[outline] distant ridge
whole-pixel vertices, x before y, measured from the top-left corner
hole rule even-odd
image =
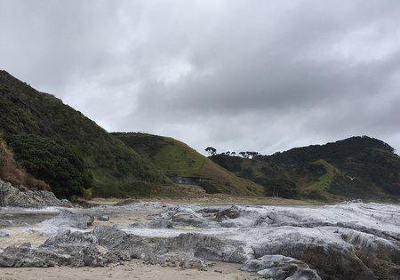
[[[263,195],[290,198],[307,198],[333,201],[346,199],[391,200],[400,201],[400,158],[391,146],[380,140],[364,136],[350,138],[327,144],[297,148],[267,156],[252,154],[253,159],[221,154],[206,158],[182,142],[171,138],[141,133],[108,133],[94,122],[50,94],[39,92],[27,84],[15,78],[5,71],[0,70],[0,179],[11,182],[22,189],[52,190],[58,197],[89,196],[113,197],[148,196],[158,192],[167,193],[176,186],[171,179],[180,178],[187,180],[191,178],[200,179],[199,184],[209,193],[222,193],[234,195]]]
[[[349,198],[354,199],[358,198],[367,199],[398,199],[400,195],[400,159],[392,147],[383,141],[365,136],[360,137],[354,137],[323,145],[315,145],[292,149],[285,152],[279,152],[269,156],[260,155],[250,159],[229,156],[222,154],[209,157],[215,162],[237,175],[254,181],[264,186],[268,195],[287,197],[301,197],[328,200]]]

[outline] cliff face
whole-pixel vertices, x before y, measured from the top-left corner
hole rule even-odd
[[[269,156],[257,156],[252,159],[248,159],[218,155],[211,157],[212,160],[235,173],[263,185],[269,195],[288,197],[303,197],[325,199],[358,198],[371,199],[398,199],[400,195],[400,158],[389,145],[379,140],[364,136],[351,138],[324,145],[315,145],[291,150]]]

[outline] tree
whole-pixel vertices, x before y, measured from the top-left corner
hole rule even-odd
[[[224,153],[226,154],[224,155],[230,156],[232,154],[230,153],[232,152],[228,151]]]
[[[258,155],[260,154],[257,152],[247,152],[249,158],[251,158],[251,159],[257,156]]]
[[[236,155],[236,152],[232,151],[234,152],[231,152],[231,155],[234,156]]]
[[[215,148],[211,147],[208,147],[205,149],[206,153],[207,151],[210,156],[211,156],[215,155],[217,150]]]
[[[239,152],[239,156],[240,155],[244,158],[248,158],[248,156],[247,152]]]

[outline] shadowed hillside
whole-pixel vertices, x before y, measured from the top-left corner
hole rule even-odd
[[[20,81],[4,71],[0,71],[0,129],[8,146],[13,150],[16,161],[33,176],[46,182],[58,196],[64,197],[74,195],[83,195],[85,189],[92,188],[95,194],[103,196],[147,195],[151,186],[170,183],[171,181],[151,163],[116,139],[81,113],[66,105],[60,100],[49,94],[38,92],[27,84]]]
[[[254,195],[254,194],[263,195],[262,187],[249,180],[239,178],[213,162],[185,144],[172,138],[140,133],[113,133],[112,135],[119,139],[139,153],[146,156],[161,170],[170,177],[178,176],[189,176],[210,178],[209,182],[201,184],[209,193],[220,192],[233,194]]]
[[[29,174],[18,165],[15,160],[14,155],[10,149],[7,146],[4,140],[0,136],[0,178],[1,180],[9,182],[15,186],[22,189],[27,188],[31,190],[50,190],[50,186],[43,181],[36,179]]]
[[[286,197],[303,197],[327,200],[347,198],[380,199],[400,198],[400,157],[394,153],[394,149],[382,141],[364,136],[365,137],[354,137],[337,142],[294,149],[269,156],[257,156],[251,159],[247,158],[227,156],[223,154],[212,156],[212,160],[237,175],[254,181],[264,186],[268,195]]]

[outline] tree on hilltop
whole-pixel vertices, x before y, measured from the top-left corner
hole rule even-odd
[[[211,147],[208,147],[205,149],[206,153],[207,151],[210,156],[211,156],[215,155],[217,150],[215,148]]]

